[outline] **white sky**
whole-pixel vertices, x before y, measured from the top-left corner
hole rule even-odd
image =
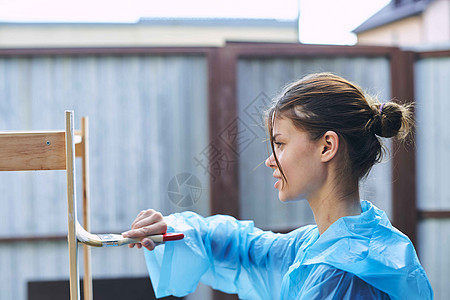
[[[135,22],[141,17],[218,17],[296,19],[299,5],[301,9],[300,26],[300,40],[304,43],[333,44],[355,44],[356,38],[350,31],[387,4],[391,0],[249,0],[228,0],[224,1],[208,0],[75,0],[0,0],[0,22],[94,22]]]

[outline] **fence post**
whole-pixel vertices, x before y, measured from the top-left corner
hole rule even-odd
[[[393,225],[408,236],[416,247],[417,219],[417,207],[416,200],[417,196],[416,189],[416,165],[415,144],[414,142],[415,134],[414,130],[410,140],[406,145],[401,144],[398,140],[394,139],[392,150],[393,156],[392,185],[392,197]],[[394,49],[391,58],[391,84],[392,98],[399,103],[412,103],[414,100],[414,69],[415,53],[410,51],[403,51],[399,49]]]

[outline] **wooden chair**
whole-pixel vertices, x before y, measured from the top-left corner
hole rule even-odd
[[[47,170],[66,170],[67,178],[68,224],[68,240],[70,271],[70,300],[78,300],[80,292],[79,284],[77,227],[81,227],[77,222],[76,200],[75,157],[81,157],[82,161],[83,216],[85,230],[90,231],[89,190],[89,159],[88,142],[89,138],[87,118],[81,118],[81,131],[74,131],[74,111],[65,111],[66,126],[65,131],[39,131],[17,132],[0,132],[0,171],[24,171]],[[87,244],[83,246],[84,256],[84,299],[89,300],[93,299],[92,286],[92,280],[90,264],[91,257],[89,248]]]
[[[119,234],[90,234],[89,188],[88,119],[83,117],[81,131],[74,131],[74,111],[65,111],[66,126],[65,131],[4,132],[0,132],[0,171],[58,170],[66,170],[67,182],[68,224],[68,239],[70,274],[70,300],[80,300],[78,262],[78,243],[82,243],[84,247],[84,299],[89,300],[93,298],[92,286],[90,246],[101,247],[120,246],[132,243],[139,243],[140,239],[125,238]],[[76,207],[76,190],[75,161],[76,157],[82,157],[83,199],[83,210],[84,228],[78,222]],[[160,243],[182,239],[185,235],[178,233],[167,233],[158,235],[148,236],[156,243]]]

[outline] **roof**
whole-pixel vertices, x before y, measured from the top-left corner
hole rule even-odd
[[[358,33],[364,32],[366,31],[409,17],[422,14],[423,12],[434,0],[393,0],[383,8],[361,24],[351,32]]]
[[[73,27],[80,26],[134,26],[138,25],[151,26],[184,26],[207,27],[259,27],[282,28],[297,28],[298,24],[296,19],[271,19],[221,18],[158,18],[141,18],[136,22],[4,22],[0,21],[0,26],[69,26]]]
[[[278,19],[234,18],[158,18],[154,17],[152,18],[139,18],[138,24],[148,25],[179,26],[186,26],[225,27],[281,27],[286,27],[290,28],[293,27],[297,27],[298,21],[295,19]]]

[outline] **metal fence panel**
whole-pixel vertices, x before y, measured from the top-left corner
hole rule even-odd
[[[209,179],[205,171],[197,166],[194,159],[208,144],[208,86],[206,57],[198,55],[140,55],[50,56],[0,57],[0,130],[43,130],[64,129],[64,109],[75,110],[75,127],[80,128],[80,116],[89,116],[90,142],[91,227],[93,232],[115,232],[128,229],[137,214],[144,209],[153,208],[165,214],[190,209],[205,215],[209,214]],[[0,236],[64,235],[67,231],[66,179],[64,170],[40,172],[0,172]],[[25,299],[25,281],[69,278],[66,242],[0,243],[1,276],[0,287],[3,299]],[[93,277],[141,276],[147,274],[142,251],[122,249],[96,249],[92,251]],[[168,185],[181,172],[198,178],[199,188],[192,199],[170,200],[168,191],[176,187]],[[78,208],[81,212],[81,187],[78,191]],[[193,191],[182,190],[183,195]],[[81,183],[81,172],[77,182]]]
[[[447,150],[450,145],[450,128],[447,124],[450,107],[449,97],[450,93],[450,57],[434,57],[421,59],[416,62],[415,71],[416,117],[417,122],[416,139],[417,149],[416,153],[417,169],[417,205],[420,210],[428,210],[441,211],[450,210],[450,192],[448,188],[450,177],[448,171],[450,160]],[[450,259],[448,252],[450,245],[450,221],[446,219],[427,219],[419,222],[418,231],[419,235],[418,244],[420,258],[429,277],[435,293],[435,299],[447,299],[450,292],[448,281],[450,274]]]

